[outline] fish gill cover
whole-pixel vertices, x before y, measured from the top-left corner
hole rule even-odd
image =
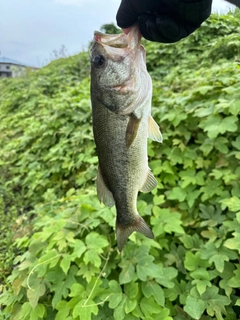
[[[147,66],[153,80],[153,115],[163,134],[163,144],[149,141],[149,164],[158,182],[158,188],[147,194],[139,195],[138,210],[153,230],[156,239],[150,240],[137,233],[132,234],[121,254],[117,253],[115,235],[115,211],[100,204],[96,196],[95,181],[97,173],[97,159],[91,124],[88,53],[56,61],[36,72],[29,72],[21,78],[0,80],[0,247],[0,292],[0,319],[57,319],[81,319],[88,320],[113,319],[122,320],[147,319],[177,320],[198,319],[239,319],[239,297],[240,277],[239,264],[240,242],[240,128],[239,123],[240,101],[240,16],[237,12],[224,15],[214,15],[195,33],[179,43],[164,45],[146,42]]]

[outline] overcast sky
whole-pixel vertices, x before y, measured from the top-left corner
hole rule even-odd
[[[116,13],[120,0],[0,0],[0,10],[1,14],[0,21],[0,56],[4,56],[21,62],[29,65],[40,66],[47,64],[53,57],[53,50],[59,51],[63,44],[67,50],[68,55],[76,54],[84,49],[86,49],[93,36],[93,31],[98,30],[103,24],[112,22],[116,23],[115,19]],[[222,0],[213,0],[213,11],[224,12],[231,8],[230,4]]]

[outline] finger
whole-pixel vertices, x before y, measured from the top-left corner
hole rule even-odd
[[[174,20],[172,17],[165,15],[159,15],[146,14],[139,16],[138,21],[139,26],[142,36],[148,40],[157,42],[170,43],[176,42],[187,36],[198,28],[198,26],[194,26],[184,23],[184,24],[179,21]]]

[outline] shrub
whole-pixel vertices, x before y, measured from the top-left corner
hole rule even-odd
[[[8,172],[10,179],[4,183],[16,194],[22,194],[26,211],[32,214],[33,231],[15,240],[15,247],[22,252],[14,260],[15,268],[5,282],[0,302],[3,306],[2,319],[22,320],[57,319],[112,319],[123,320],[146,319],[179,320],[196,319],[239,320],[240,310],[239,288],[240,284],[239,258],[240,248],[240,137],[239,114],[240,110],[239,21],[233,14],[222,16],[215,15],[198,31],[178,44],[166,45],[147,43],[148,66],[153,78],[153,116],[160,125],[164,138],[163,145],[149,141],[149,164],[159,183],[157,188],[148,194],[139,194],[138,209],[152,227],[156,239],[150,240],[138,233],[132,234],[121,255],[117,252],[114,229],[116,211],[99,204],[94,184],[97,160],[91,130],[91,120],[89,96],[89,79],[79,75],[68,81],[68,76],[57,79],[55,73],[52,78],[49,65],[49,76],[44,80],[54,84],[56,90],[43,92],[41,73],[32,75],[25,79],[4,82],[6,102],[1,101],[1,168]],[[69,60],[59,61],[68,71]],[[15,91],[16,86],[22,88],[20,94]],[[23,84],[29,81],[29,89]]]

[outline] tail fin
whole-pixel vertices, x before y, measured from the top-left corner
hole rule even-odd
[[[117,223],[116,227],[116,231],[117,245],[120,252],[123,248],[129,236],[135,231],[141,233],[147,237],[151,239],[155,238],[153,233],[142,217],[139,215],[138,215],[134,223],[130,225],[124,226],[123,226],[118,223]]]

